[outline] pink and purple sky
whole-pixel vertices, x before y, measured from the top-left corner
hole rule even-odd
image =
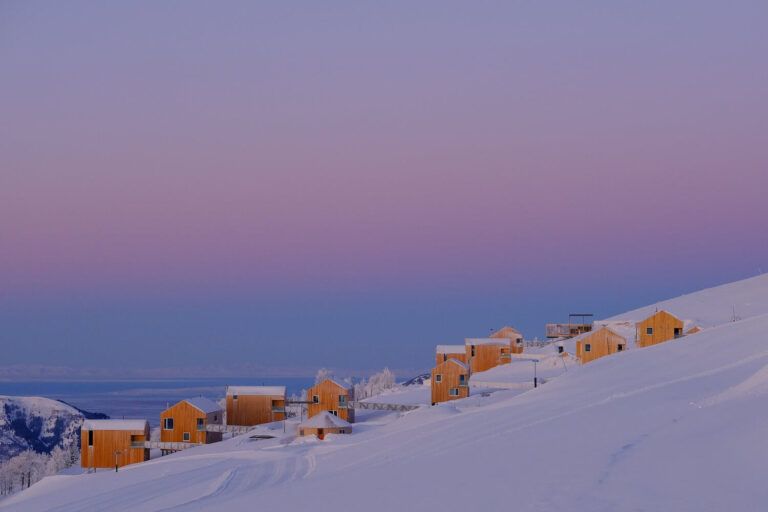
[[[0,363],[114,367],[250,363],[311,373],[318,367],[428,369],[436,343],[458,343],[510,323],[530,338],[542,336],[545,322],[565,321],[572,310],[607,316],[654,301],[768,270],[768,36],[768,6],[763,2],[356,2],[352,3],[282,2],[1,2],[0,8]]]

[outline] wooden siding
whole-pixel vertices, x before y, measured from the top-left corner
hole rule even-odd
[[[510,347],[512,353],[518,354],[523,353],[523,337],[520,332],[510,327],[506,326],[489,336],[492,338],[506,338],[511,340]],[[501,364],[505,364],[510,361],[505,361]]]
[[[314,396],[318,396],[318,403],[310,403],[307,407],[308,419],[324,411],[335,411],[338,417],[350,423],[354,423],[354,410],[348,407],[349,402],[354,401],[354,394],[352,388],[348,389],[341,386],[329,379],[327,379],[307,390],[307,400],[312,402]],[[345,402],[346,406],[341,406],[340,396],[345,397]]]
[[[577,341],[577,356],[583,365],[591,361],[620,351],[619,348],[626,351],[626,339],[610,330],[604,327],[593,332],[581,340]],[[590,350],[586,352],[585,347],[588,343],[590,346]]]
[[[304,436],[315,435],[319,439],[323,440],[326,434],[350,434],[352,431],[352,427],[329,427],[323,428],[309,427],[305,427],[297,426],[297,436],[301,437]]]
[[[637,334],[637,344],[641,347],[646,347],[673,339],[683,333],[683,322],[666,311],[660,311],[645,320],[636,324]],[[652,334],[647,333],[647,328],[652,328]]]
[[[81,430],[81,468],[115,468],[115,451],[123,452],[117,458],[119,467],[149,460],[149,450],[142,448],[131,448],[131,442],[143,442],[149,440],[150,433],[148,423],[143,430],[93,430],[93,445],[88,447],[88,429]]]
[[[451,358],[456,359],[466,364],[467,360],[467,355],[466,351],[458,353],[436,353],[436,366],[446,361]]]
[[[221,441],[223,433],[215,432],[198,431],[197,426],[198,419],[203,419],[203,425],[210,424],[223,424],[223,411],[214,412],[207,415],[184,400],[161,412],[161,441],[169,442],[211,443]],[[166,418],[173,418],[173,430],[167,430],[164,427]],[[189,432],[190,436],[188,441],[184,441],[184,433]]]
[[[469,384],[470,372],[460,365],[449,360],[436,366],[431,372],[431,401],[432,405],[438,403],[461,398],[465,398],[469,396]],[[458,388],[459,392],[459,396],[450,396],[450,388]],[[465,386],[461,386],[460,375],[465,375]],[[441,376],[441,382],[437,382],[436,378],[437,374]]]
[[[244,425],[249,426],[276,421],[281,421],[285,419],[285,395],[239,395],[236,401],[232,395],[226,395],[227,415],[227,424],[232,425]],[[282,408],[283,412],[273,412],[273,407]]]
[[[509,354],[513,352],[512,347],[508,345],[466,345],[466,354],[470,367],[472,373],[485,371],[494,367],[505,364],[509,364],[511,361]],[[474,357],[472,354],[472,347],[474,346]]]

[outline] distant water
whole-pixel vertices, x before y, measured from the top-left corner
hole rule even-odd
[[[0,395],[21,396],[41,396],[64,401],[85,411],[105,413],[113,418],[136,418],[147,419],[153,428],[160,425],[160,414],[166,407],[186,398],[201,396],[217,401],[224,397],[226,385],[286,385],[288,395],[299,394],[314,384],[314,378],[240,378],[238,379],[164,379],[142,380],[92,381],[30,381],[0,382]]]

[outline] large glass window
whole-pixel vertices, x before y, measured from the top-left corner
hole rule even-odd
[[[174,419],[172,418],[164,418],[163,423],[163,429],[166,430],[173,430],[174,428]]]

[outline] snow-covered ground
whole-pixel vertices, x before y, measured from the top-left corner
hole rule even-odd
[[[648,348],[626,351],[580,366],[572,365],[537,389],[507,390],[401,413],[365,414],[350,435],[295,439],[295,422],[260,426],[257,433],[271,433],[276,438],[256,441],[247,435],[110,472],[48,478],[0,504],[0,509],[25,511],[48,510],[334,510],[348,508],[370,511],[412,510],[625,511],[649,510],[702,511],[765,511],[768,489],[763,483],[768,472],[768,307],[768,280],[763,276],[722,288],[726,296],[718,299],[713,291],[663,302],[663,308],[713,327],[699,333]],[[524,376],[526,362],[520,361],[486,373],[495,378]],[[715,305],[736,301],[744,307],[735,323]],[[409,402],[430,389],[426,386],[405,392]]]

